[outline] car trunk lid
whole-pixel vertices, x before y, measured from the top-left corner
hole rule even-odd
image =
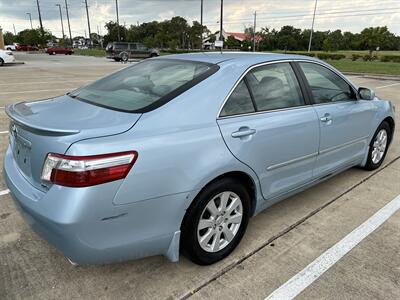
[[[122,133],[133,127],[139,119],[141,114],[128,113],[116,111],[100,107],[77,100],[66,95],[59,97],[37,102],[33,102],[27,103],[23,102],[7,106],[5,111],[11,120],[10,125],[10,145],[16,162],[21,172],[30,183],[37,188],[44,191],[48,188],[40,179],[44,161],[49,152],[64,154],[68,149],[72,143],[85,139],[114,135]],[[101,148],[98,153],[101,154]]]

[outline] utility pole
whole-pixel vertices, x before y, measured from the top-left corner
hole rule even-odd
[[[31,29],[33,29],[32,20],[31,13],[26,13],[29,17],[30,21]]]
[[[36,0],[37,4],[38,14],[39,18],[40,28],[42,36],[43,39],[44,36],[44,31],[42,22],[41,13],[40,9],[39,0]]]
[[[201,19],[200,17],[201,21],[201,48],[199,49],[203,49],[203,36],[204,32],[203,31],[203,0],[201,0]]]
[[[87,0],[85,0],[86,12],[87,15],[88,29],[90,44],[91,47],[92,45],[91,32],[90,25],[89,12],[88,7]]]
[[[255,10],[254,16],[254,20],[253,35],[253,52],[257,51],[256,50],[256,23],[257,17],[257,13]]]
[[[220,40],[223,41],[223,0],[221,0],[221,8],[220,23]]]
[[[14,23],[13,25],[14,35],[17,35]]]
[[[119,17],[118,2],[118,0],[116,0],[116,11],[117,21],[117,25],[118,41],[122,40],[120,38],[120,30]]]
[[[315,0],[314,14],[313,15],[312,26],[310,34],[310,38],[309,42],[308,51],[309,53],[311,50],[311,46],[313,35],[314,25],[316,12],[317,6],[317,1],[319,0]]]
[[[62,39],[64,39],[65,34],[64,32],[63,19],[62,15],[61,4],[57,4],[55,5],[59,7],[60,17],[61,22],[62,34]]]
[[[71,30],[70,24],[69,13],[67,0],[65,0],[65,4],[67,19],[69,31],[70,40],[71,44],[72,47],[73,44]]]

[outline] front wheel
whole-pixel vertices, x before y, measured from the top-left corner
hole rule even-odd
[[[201,265],[207,265],[212,264],[221,260],[228,256],[236,247],[242,238],[246,230],[249,218],[250,206],[250,197],[248,192],[244,186],[236,180],[231,178],[225,178],[212,183],[203,190],[196,198],[186,213],[182,226],[182,250],[185,255],[194,262]]]
[[[0,59],[0,66],[3,66],[4,65],[4,61],[1,57]]]
[[[391,134],[391,128],[387,122],[382,122],[376,131],[372,140],[369,147],[367,162],[364,168],[367,170],[374,170],[380,167],[383,162],[385,157],[387,153],[388,148]]]

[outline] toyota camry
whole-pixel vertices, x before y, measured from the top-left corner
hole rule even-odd
[[[368,170],[376,169],[382,164],[394,133],[394,107],[390,101],[381,100],[369,88],[357,87],[338,71],[324,62],[308,57],[278,54],[212,53],[197,53],[155,58],[138,63],[62,96],[41,101],[16,103],[5,108],[10,119],[9,146],[3,163],[6,182],[14,199],[27,221],[36,232],[62,252],[71,262],[79,264],[100,264],[162,254],[172,261],[177,261],[181,252],[197,264],[211,264],[228,256],[240,242],[251,217],[275,203],[350,168],[358,166]]]

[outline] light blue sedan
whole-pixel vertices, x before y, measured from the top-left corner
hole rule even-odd
[[[211,264],[228,256],[239,243],[245,232],[249,218],[276,202],[305,189],[351,167],[359,166],[369,170],[377,169],[383,162],[394,133],[394,106],[388,101],[379,100],[368,88],[357,88],[339,72],[325,63],[308,57],[273,54],[217,53],[198,53],[151,59],[131,66],[63,96],[42,101],[9,105],[5,110],[10,118],[10,145],[5,156],[4,171],[6,182],[16,203],[32,228],[62,252],[72,262],[80,264],[101,264],[155,255],[164,255],[172,261],[178,261],[180,251],[197,264]]]

